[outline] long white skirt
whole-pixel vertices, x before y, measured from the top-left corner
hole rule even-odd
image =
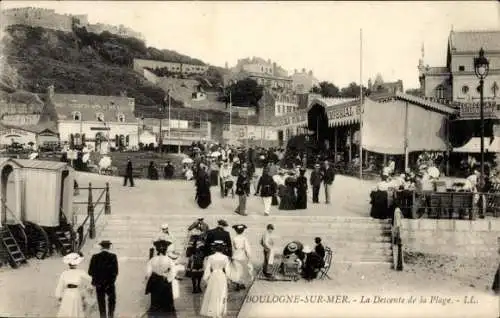
[[[204,294],[200,311],[200,315],[208,317],[223,317],[227,312],[227,299],[228,293],[227,278],[224,272],[219,270],[211,273],[207,283],[207,287]]]
[[[249,284],[253,279],[253,267],[251,263],[247,260],[239,260],[233,259],[231,263],[231,269],[228,278],[233,282],[245,285]]]
[[[82,293],[77,287],[72,289],[65,289],[60,305],[57,317],[62,318],[84,318],[85,314],[83,306]]]

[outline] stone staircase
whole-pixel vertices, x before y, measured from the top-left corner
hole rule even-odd
[[[336,263],[379,264],[390,266],[392,259],[390,222],[359,217],[305,216],[271,216],[267,217],[256,215],[243,217],[235,214],[217,216],[209,215],[205,217],[205,221],[213,228],[218,219],[224,219],[231,225],[243,223],[247,225],[246,233],[252,249],[253,261],[257,268],[261,263],[263,258],[259,241],[267,224],[271,223],[275,225],[276,246],[280,247],[278,253],[289,241],[298,240],[313,247],[315,237],[320,235],[325,245],[333,249],[332,271]],[[98,230],[98,238],[89,249],[91,253],[96,253],[101,248],[96,244],[101,240],[109,240],[113,243],[112,250],[118,257],[121,265],[130,262],[142,262],[146,263],[152,242],[160,233],[160,224],[168,223],[171,231],[177,242],[176,249],[184,256],[185,247],[187,242],[187,228],[197,217],[193,215],[171,215],[166,212],[163,216],[157,212],[149,213],[142,213],[122,215],[118,214],[107,215],[103,222]],[[189,278],[185,278],[181,283],[181,299],[176,300],[176,306],[180,317],[198,317],[195,310],[201,305],[201,296],[191,294],[191,282]],[[246,295],[245,291],[239,293],[231,292],[228,304],[228,317],[236,317]],[[229,228],[230,234],[235,232]]]

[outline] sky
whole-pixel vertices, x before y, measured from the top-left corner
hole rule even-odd
[[[17,7],[40,7],[54,9],[59,13],[88,14],[90,23],[123,24],[145,35],[147,46],[173,50],[218,66],[234,66],[240,58],[256,56],[275,61],[291,73],[295,69],[311,70],[320,81],[327,80],[342,88],[351,82],[359,83],[361,76],[365,85],[369,77],[373,79],[379,72],[385,81],[403,80],[405,89],[419,87],[417,66],[424,46],[424,62],[432,66],[445,66],[447,42],[450,30],[471,30],[500,29],[500,2],[492,1],[483,2],[479,1],[440,2],[434,1],[410,2],[298,2],[229,2],[95,1],[3,1],[0,5],[5,9]]]

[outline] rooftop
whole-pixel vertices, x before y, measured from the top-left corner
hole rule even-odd
[[[470,31],[451,31],[449,38],[449,45],[452,52],[465,52],[478,51],[482,46],[486,52],[490,51],[495,51],[500,52],[500,30],[490,30],[474,31]]]

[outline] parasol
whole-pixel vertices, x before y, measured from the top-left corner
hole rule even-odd
[[[217,151],[215,151],[211,153],[212,158],[213,157],[217,157],[221,156],[221,153]]]
[[[434,167],[429,167],[431,168],[428,168],[427,172],[429,176],[436,179],[439,178],[440,174],[440,172],[438,168]]]
[[[182,160],[182,164],[189,164],[193,163],[193,160],[190,158],[186,158]]]
[[[106,169],[110,167],[112,162],[110,157],[108,156],[103,156],[99,162],[99,167],[102,169]]]
[[[89,161],[90,157],[90,153],[86,152],[82,157],[82,161],[83,163],[87,163]]]

